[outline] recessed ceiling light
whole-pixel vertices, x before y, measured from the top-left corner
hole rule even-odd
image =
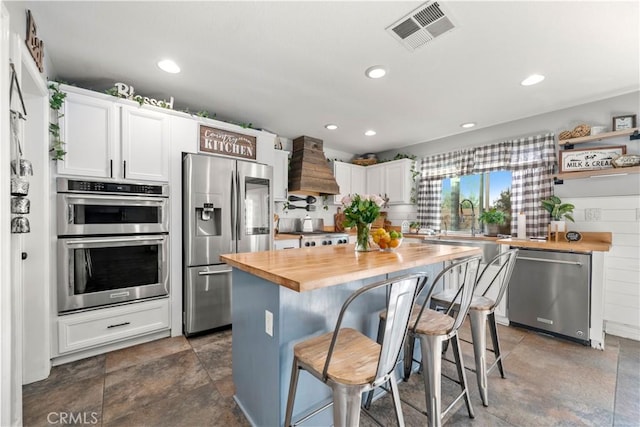
[[[383,66],[379,65],[374,65],[376,66],[369,67],[365,72],[366,76],[373,79],[377,79],[382,77],[386,75],[387,71],[386,70]]]
[[[373,130],[367,130],[365,133],[366,136],[372,136],[376,135],[376,132]]]
[[[521,85],[526,86],[534,85],[539,83],[543,81],[545,78],[545,76],[538,74],[533,74],[524,79],[521,83]]]
[[[157,63],[158,67],[164,71],[170,73],[174,74],[180,72],[180,68],[173,60],[167,59],[166,60],[162,60]]]
[[[337,125],[333,124],[326,124],[325,127],[326,129],[331,130],[335,130],[339,127]]]
[[[470,128],[475,126],[477,124],[474,122],[469,122],[459,125],[463,128]]]

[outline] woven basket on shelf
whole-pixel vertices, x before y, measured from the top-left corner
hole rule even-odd
[[[572,138],[572,131],[566,130],[561,132],[560,133],[558,136],[559,140],[566,140]]]
[[[574,138],[582,137],[590,135],[591,128],[589,125],[585,124],[581,124],[577,126],[576,126],[571,133],[571,137]]]
[[[373,159],[368,158],[366,159],[356,159],[352,160],[352,164],[354,164],[362,166],[367,166],[372,165],[377,163],[377,159],[373,158]]]

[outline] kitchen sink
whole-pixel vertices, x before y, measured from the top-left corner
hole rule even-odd
[[[423,241],[424,243],[435,244],[440,244],[456,246],[467,246],[478,247],[482,249],[483,263],[486,263],[495,257],[499,252],[499,245],[493,240],[489,240],[475,239],[469,235],[470,236],[455,236],[447,235],[449,236],[431,237],[426,237]]]

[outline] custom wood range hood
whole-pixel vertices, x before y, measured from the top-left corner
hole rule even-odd
[[[323,148],[323,141],[318,139],[307,136],[301,136],[293,140],[293,148],[289,171],[288,187],[288,191],[293,194],[314,195],[332,195],[339,194],[340,191],[331,169],[324,155]]]

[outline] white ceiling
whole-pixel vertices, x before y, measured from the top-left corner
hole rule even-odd
[[[384,29],[425,2],[330,2],[67,2],[13,2],[11,10],[22,7],[31,10],[55,73],[52,77],[101,91],[120,81],[133,85],[138,94],[159,98],[175,97],[175,109],[216,112],[218,118],[251,123],[291,139],[304,134],[323,139],[327,147],[352,153],[379,152],[465,132],[459,124],[471,121],[485,127],[640,89],[639,2],[535,1],[440,1],[458,28],[411,53],[397,42]],[[169,56],[183,68],[181,74],[171,75],[158,69],[155,62]],[[381,63],[390,69],[386,78],[372,81],[364,76],[365,68]],[[518,83],[531,73],[545,74],[545,82],[526,88]],[[337,132],[323,129],[328,122],[339,125]],[[377,130],[376,137],[363,136],[366,129]]]

